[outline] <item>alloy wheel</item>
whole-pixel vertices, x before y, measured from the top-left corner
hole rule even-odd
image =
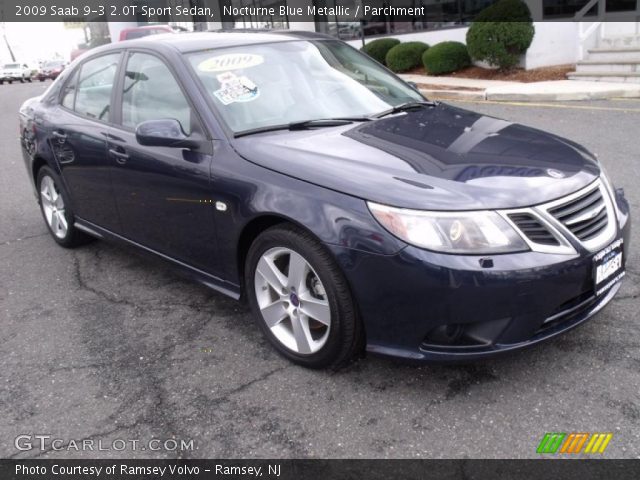
[[[317,352],[326,344],[331,326],[331,310],[326,291],[320,279],[312,267],[299,253],[285,247],[275,247],[263,253],[256,267],[254,279],[255,292],[262,319],[278,341],[287,348],[298,354],[309,355]]]
[[[66,237],[68,230],[68,223],[65,214],[65,207],[63,198],[54,180],[50,176],[46,175],[41,179],[40,190],[40,197],[45,218],[49,227],[56,237],[63,239]]]

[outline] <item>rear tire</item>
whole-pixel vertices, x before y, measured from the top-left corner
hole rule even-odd
[[[63,247],[68,248],[73,248],[88,242],[93,238],[80,231],[74,225],[74,216],[69,197],[62,184],[60,177],[48,166],[44,166],[38,172],[37,181],[40,209],[48,229],[51,235],[56,242]]]
[[[280,225],[268,229],[258,236],[249,249],[245,264],[245,291],[255,319],[266,338],[279,353],[294,363],[309,368],[340,368],[349,362],[362,350],[363,332],[346,279],[326,247],[308,233],[290,225]]]
[[[24,77],[21,77],[20,79],[20,83],[24,83],[25,80]]]
[[[32,79],[33,78],[29,77],[26,79],[28,83],[32,83]]]

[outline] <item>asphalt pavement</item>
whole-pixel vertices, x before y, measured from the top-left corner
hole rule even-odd
[[[635,229],[627,277],[617,298],[590,322],[553,341],[501,359],[460,366],[413,366],[370,356],[337,373],[305,370],[282,359],[262,338],[245,306],[180,277],[164,264],[100,241],[72,251],[60,248],[49,237],[29,185],[18,144],[17,110],[22,101],[43,91],[49,83],[0,85],[0,432],[0,458],[157,458],[161,457],[236,458],[342,457],[357,458],[536,458],[535,449],[546,432],[613,432],[605,458],[640,458],[640,329],[639,325],[640,241]],[[576,141],[598,154],[617,186],[624,187],[631,203],[635,225],[640,219],[640,101],[612,100],[563,104],[526,104],[457,103],[464,107],[552,131]],[[46,435],[42,449],[36,435]]]

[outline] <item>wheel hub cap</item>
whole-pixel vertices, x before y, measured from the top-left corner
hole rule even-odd
[[[298,297],[295,293],[291,293],[289,298],[292,305],[297,308],[298,307],[300,306],[300,302]]]

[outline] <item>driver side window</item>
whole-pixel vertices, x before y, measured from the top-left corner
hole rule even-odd
[[[190,106],[175,78],[164,62],[155,56],[142,53],[132,53],[127,62],[122,99],[122,124],[127,127],[134,128],[140,123],[148,120],[171,119],[178,120],[186,134],[190,135],[192,131],[192,114]]]

